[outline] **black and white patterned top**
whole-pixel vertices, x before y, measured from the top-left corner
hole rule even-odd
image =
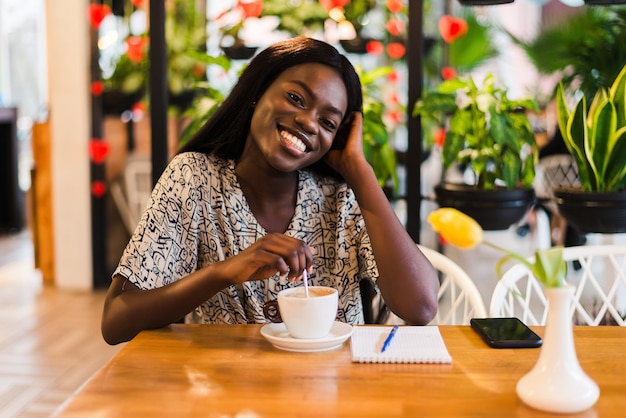
[[[233,161],[202,153],[187,152],[175,156],[165,170],[153,191],[149,204],[122,256],[114,275],[120,274],[142,289],[156,288],[173,282],[212,263],[227,259],[239,253],[267,233],[253,215],[238,182]],[[296,210],[286,234],[304,241],[314,249],[314,265],[309,280],[310,285],[331,286],[339,290],[339,307],[337,320],[353,324],[364,323],[359,284],[361,278],[377,279],[378,272],[361,212],[353,192],[346,184],[330,178],[321,177],[307,170],[301,170],[299,174]],[[278,291],[294,285],[276,275],[266,280],[245,282],[242,286],[229,286],[204,303],[186,318],[186,322],[205,323],[266,323],[262,308],[266,301],[275,299]]]

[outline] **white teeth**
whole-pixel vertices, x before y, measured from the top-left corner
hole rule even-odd
[[[306,151],[306,144],[298,138],[288,132],[284,130],[280,132],[281,137],[291,145],[295,148],[302,152]]]

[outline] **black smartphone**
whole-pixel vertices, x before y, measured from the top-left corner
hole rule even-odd
[[[540,347],[542,343],[542,339],[525,324],[519,319],[515,317],[510,317],[506,318],[473,318],[469,321],[471,326],[491,348],[533,348]]]

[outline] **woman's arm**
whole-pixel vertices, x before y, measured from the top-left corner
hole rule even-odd
[[[397,217],[375,176],[373,169],[365,159],[362,149],[362,113],[355,113],[349,137],[343,150],[331,150],[326,157],[326,161],[344,177],[354,191],[363,215],[380,275],[377,282],[384,300],[391,310],[402,319],[411,324],[427,324],[435,316],[438,307],[437,298],[439,283],[435,269],[421,252]]]
[[[101,326],[102,334],[107,343],[114,344],[130,340],[142,330],[163,327],[180,319],[223,289],[231,285],[251,280],[261,280],[266,279],[277,273],[281,275],[289,275],[289,280],[293,281],[300,277],[304,269],[310,269],[313,258],[310,248],[302,241],[282,234],[272,233],[265,236],[245,250],[230,259],[207,266],[173,283],[155,289],[141,290],[125,278],[119,275],[114,278],[108,290],[105,301]]]

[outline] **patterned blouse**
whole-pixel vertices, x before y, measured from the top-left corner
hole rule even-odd
[[[113,275],[121,275],[142,289],[151,289],[166,285],[210,264],[235,256],[267,233],[255,219],[238,182],[233,161],[202,153],[187,152],[175,156],[165,170],[153,191],[148,206],[127,246]],[[334,179],[318,176],[309,170],[301,170],[299,174],[296,210],[286,234],[304,241],[314,249],[314,264],[309,279],[311,285],[331,286],[339,290],[339,307],[337,320],[353,324],[364,323],[359,281],[363,278],[377,279],[378,273],[362,214],[352,190],[345,184]],[[250,281],[223,289],[187,316],[186,322],[201,323],[266,323],[262,307],[266,301],[275,299],[280,290],[295,285],[276,275],[265,280]]]

